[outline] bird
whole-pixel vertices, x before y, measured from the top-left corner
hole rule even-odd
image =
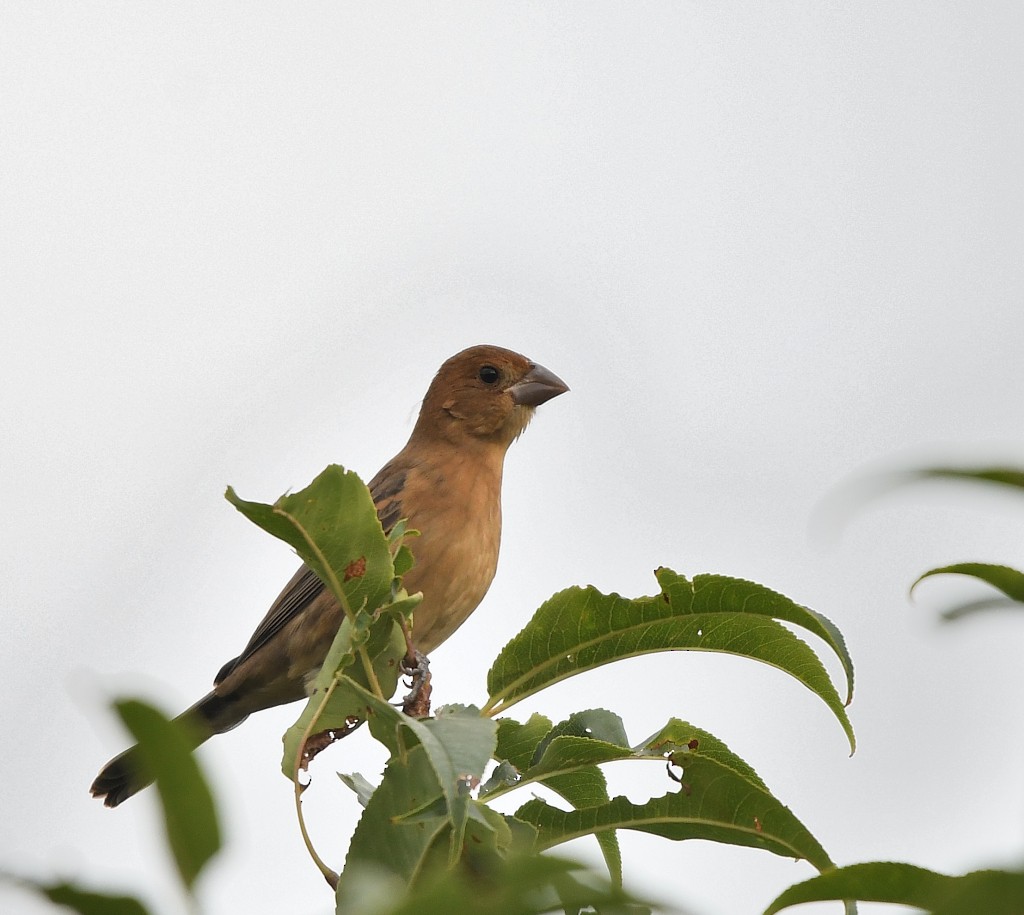
[[[411,545],[415,563],[402,580],[409,594],[422,592],[422,600],[415,610],[411,642],[425,656],[457,631],[484,598],[496,572],[501,530],[501,482],[506,451],[525,429],[537,407],[570,389],[550,370],[509,349],[479,344],[457,353],[442,364],[429,386],[408,442],[373,478],[368,486],[385,533],[402,519],[420,534]],[[338,601],[313,570],[303,564],[279,594],[239,655],[222,666],[209,693],[176,718],[185,723],[195,746],[242,723],[252,712],[305,699],[344,617]],[[132,747],[107,763],[91,785],[91,794],[113,808],[151,783]]]

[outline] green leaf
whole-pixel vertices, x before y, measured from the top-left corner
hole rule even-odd
[[[360,806],[366,807],[376,788],[363,776],[359,773],[354,773],[348,774],[342,773],[338,773],[339,779],[356,794]]]
[[[906,863],[874,862],[853,865],[829,871],[785,890],[765,911],[764,915],[772,915],[786,908],[807,902],[849,899],[914,906],[936,915],[1017,915],[1024,910],[1024,873],[1000,871],[978,871],[959,877],[948,876]]]
[[[462,845],[471,791],[479,782],[495,748],[497,727],[496,722],[481,715],[476,707],[451,705],[439,708],[432,719],[417,720],[404,715],[401,711],[378,699],[352,680],[342,677],[345,686],[362,696],[365,714],[369,717],[371,733],[392,751],[392,759],[407,752],[401,734],[402,730],[410,732],[423,749],[445,802],[448,820],[452,825],[450,844],[450,862],[456,861]]]
[[[939,478],[998,484],[1015,488],[1024,489],[1024,470],[1017,468],[999,467],[975,469],[946,467],[932,467],[909,472],[909,476],[919,479],[926,479]]]
[[[423,746],[416,746],[403,755],[393,756],[388,762],[381,783],[370,798],[356,828],[349,846],[345,868],[339,879],[337,890],[338,912],[347,911],[345,904],[361,864],[385,869],[400,878],[405,885],[411,883],[422,865],[436,836],[448,827],[448,820],[443,814],[432,818],[420,817],[413,822],[405,819],[409,813],[426,809],[437,799],[444,796]]]
[[[299,761],[299,751],[307,734],[331,730],[344,732],[369,716],[365,696],[369,691],[368,678],[364,669],[355,662],[354,626],[347,617],[342,623],[310,692],[310,697],[297,720],[285,733],[283,739],[282,771],[290,780],[296,777]],[[389,699],[395,692],[400,675],[400,663],[407,649],[400,627],[388,615],[382,615],[370,625],[364,647],[384,696]],[[353,682],[359,685],[359,691],[351,688]]]
[[[574,714],[552,728],[548,719],[535,713],[525,726],[509,718],[499,720],[498,741],[495,758],[507,760],[502,765],[512,767],[512,757],[525,769],[529,763],[542,757],[546,760],[552,743],[557,747],[567,740],[595,746],[603,740],[626,744],[625,732],[620,717],[606,710],[591,710]],[[529,781],[542,782],[576,808],[600,805],[609,801],[606,778],[596,766],[583,762],[568,767],[536,765],[531,767]],[[614,829],[596,834],[596,838],[615,885],[622,885],[621,851]],[[495,796],[517,787],[521,780],[499,767],[481,790],[480,797]],[[597,761],[606,761],[599,753]],[[513,772],[518,773],[519,769],[513,766]]]
[[[365,606],[373,610],[388,600],[395,572],[390,549],[368,490],[356,474],[338,465],[330,465],[303,491],[282,496],[272,505],[241,500],[230,486],[225,496],[240,512],[260,527],[291,545],[306,564],[316,572],[328,588],[353,612]]]
[[[353,899],[348,893],[343,904],[340,894],[337,912],[341,915],[492,915],[535,915],[558,910],[574,912],[589,910],[611,913],[639,912],[637,899],[604,880],[578,863],[548,855],[514,855],[506,857],[494,856],[490,866],[474,873],[467,868],[445,869],[425,873],[412,892],[395,899],[396,887],[377,869],[364,865],[353,869],[352,884],[360,890],[360,899]]]
[[[8,874],[0,874],[0,878],[16,884],[31,892],[36,892],[55,904],[69,908],[83,915],[148,915],[148,910],[138,899],[124,895],[87,890],[75,884],[67,882],[44,883]]]
[[[184,885],[191,891],[197,877],[206,863],[218,850],[221,844],[219,826],[212,795],[192,753],[194,744],[180,723],[171,721],[155,708],[137,700],[128,699],[115,702],[114,707],[138,744],[137,753],[142,768],[154,778],[161,805],[168,842]]]
[[[682,768],[681,789],[637,805],[620,795],[604,805],[565,812],[535,798],[516,811],[516,816],[538,828],[538,850],[543,850],[577,837],[608,829],[626,828],[655,834],[674,840],[697,838],[765,849],[784,856],[806,859],[820,870],[832,866],[825,851],[799,820],[767,791],[760,779],[747,777],[748,767],[712,736],[677,721],[672,726],[685,734],[701,734],[682,749],[670,751],[677,743],[664,740],[665,729],[656,736],[660,753],[668,752],[674,765]],[[651,748],[646,746],[633,755],[638,758]],[[577,738],[560,738],[574,741],[574,746],[582,742]]]
[[[1013,568],[1001,565],[976,562],[965,562],[934,568],[922,574],[911,586],[911,593],[922,580],[939,574],[957,574],[969,576],[982,581],[996,588],[1012,601],[1024,603],[1024,573]]]
[[[497,741],[495,751],[495,759],[506,760],[519,771],[524,771],[532,764],[537,748],[541,741],[550,731],[552,727],[551,719],[535,712],[525,724],[510,718],[498,719]]]
[[[839,695],[816,653],[776,619],[800,626],[824,639],[840,658],[852,690],[852,664],[838,631],[821,616],[760,585],[717,575],[698,575],[692,582],[665,568],[656,573],[662,589],[658,596],[627,599],[616,594],[604,595],[593,587],[568,589],[555,595],[539,608],[530,623],[505,646],[488,673],[489,696],[483,711],[494,714],[560,680],[622,658],[669,650],[695,650],[723,652],[760,660],[792,675],[823,699],[841,723],[853,749],[855,743],[852,728]]]

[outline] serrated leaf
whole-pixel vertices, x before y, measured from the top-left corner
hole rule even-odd
[[[340,876],[337,888],[338,912],[345,912],[349,885],[360,865],[384,867],[408,885],[419,871],[436,836],[449,826],[446,816],[437,816],[432,821],[422,817],[415,822],[403,821],[403,817],[412,811],[424,809],[443,794],[423,746],[417,746],[400,756],[393,756],[388,762],[381,783],[372,795],[357,825],[349,847],[344,871]]]
[[[976,562],[963,562],[935,568],[924,573],[911,585],[911,594],[919,583],[927,578],[942,574],[957,574],[972,577],[991,585],[1012,601],[1024,603],[1024,573],[1008,566]]]
[[[203,867],[219,849],[221,843],[218,819],[212,795],[192,753],[195,743],[185,731],[181,723],[170,720],[154,707],[133,698],[114,702],[114,708],[138,744],[137,751],[141,767],[154,778],[161,806],[167,839],[182,882],[190,891]]]
[[[517,817],[538,827],[538,850],[543,850],[574,838],[607,829],[633,829],[677,840],[696,838],[765,849],[781,855],[806,859],[820,870],[832,866],[824,849],[796,817],[758,782],[753,782],[738,772],[720,752],[706,753],[700,748],[694,751],[678,751],[673,758],[682,769],[680,790],[636,805],[621,795],[602,806],[563,812],[537,799],[528,802],[515,813]]]
[[[851,899],[913,906],[935,915],[1017,915],[1024,910],[1024,874],[1017,872],[995,871],[978,871],[959,877],[952,877],[909,864],[889,862],[873,862],[853,865],[828,871],[807,881],[792,886],[779,895],[765,911],[764,915],[772,915],[787,908],[807,902]]]
[[[357,474],[338,465],[329,465],[309,486],[297,493],[284,495],[271,505],[243,500],[228,486],[225,496],[240,512],[260,527],[291,545],[307,565],[312,568],[331,591],[354,612],[365,606],[374,610],[388,599],[395,573],[390,549],[368,490]]]
[[[424,751],[444,798],[452,828],[450,846],[451,861],[456,859],[462,844],[471,791],[479,782],[495,748],[497,723],[481,715],[475,707],[454,705],[438,708],[434,718],[419,720],[410,717],[374,696],[361,685],[348,678],[342,677],[346,686],[361,697],[370,723],[371,733],[391,750],[394,758],[408,752],[400,736],[402,730],[410,731]]]
[[[498,719],[498,725],[495,758],[508,761],[520,771],[524,771],[532,764],[538,744],[551,731],[552,721],[539,713],[533,713],[525,724],[510,718]]]
[[[658,596],[628,599],[615,594],[605,595],[593,587],[565,589],[544,603],[524,629],[505,646],[488,673],[489,698],[484,710],[494,714],[558,681],[619,659],[658,651],[679,650],[719,651],[759,660],[790,674],[818,695],[835,714],[854,748],[854,736],[843,703],[815,651],[774,618],[800,625],[827,640],[852,678],[852,665],[840,636],[831,635],[821,616],[760,585],[723,576],[701,575],[691,581],[663,568],[656,573],[663,589]]]
[[[20,886],[27,891],[37,893],[57,905],[63,906],[82,915],[148,915],[148,909],[136,898],[120,894],[93,891],[67,881],[46,882],[0,873],[0,878]]]
[[[536,764],[542,757],[552,741],[561,736],[586,738],[628,748],[629,744],[621,718],[615,713],[602,709],[592,709],[574,713],[567,719],[553,726],[536,748],[532,762]]]
[[[577,809],[596,807],[606,804],[610,801],[606,779],[602,771],[596,766],[576,767],[572,772],[551,774],[537,779]],[[594,835],[606,864],[612,884],[619,887],[622,883],[622,858],[617,832],[613,829],[599,831]]]

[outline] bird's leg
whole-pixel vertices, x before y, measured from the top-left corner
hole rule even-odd
[[[412,656],[408,655],[404,658],[402,664],[403,672],[411,676],[411,682],[406,684],[412,688],[403,701],[403,712],[411,717],[418,718],[428,717],[430,713],[431,677],[428,658],[414,648]]]
[[[431,676],[427,657],[418,650],[413,643],[411,632],[405,620],[401,620],[400,623],[407,647],[407,653],[402,662],[402,671],[411,677],[411,681],[407,685],[411,690],[404,698],[402,707],[405,714],[415,718],[424,718],[430,715]]]

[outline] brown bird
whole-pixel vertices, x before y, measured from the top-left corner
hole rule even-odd
[[[425,655],[449,638],[481,602],[495,574],[501,530],[500,492],[504,458],[509,445],[524,431],[536,407],[568,390],[567,385],[547,369],[514,352],[493,345],[471,347],[445,361],[425,394],[418,420],[407,444],[368,484],[385,532],[403,517],[420,534],[411,545],[416,562],[402,582],[410,594],[422,590],[423,600],[415,609],[413,643]],[[276,599],[239,656],[223,666],[215,678],[213,690],[177,718],[191,724],[197,746],[211,736],[233,728],[253,712],[305,698],[344,616],[337,601],[313,571],[303,564]],[[109,762],[93,782],[90,792],[112,808],[149,784],[132,747]]]

